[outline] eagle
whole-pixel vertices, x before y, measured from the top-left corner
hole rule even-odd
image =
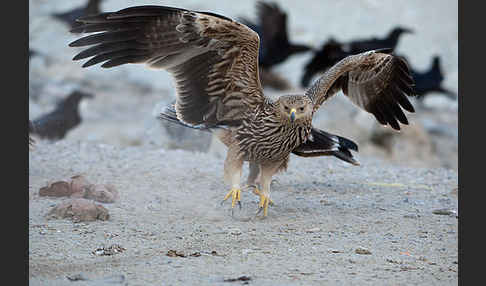
[[[399,131],[400,125],[409,123],[402,109],[414,113],[413,107],[407,97],[413,95],[413,82],[406,61],[391,54],[389,50],[373,50],[346,57],[327,70],[305,93],[282,95],[277,98],[265,97],[260,81],[258,60],[260,39],[256,32],[239,22],[218,14],[164,6],[135,6],[116,11],[80,18],[81,25],[71,31],[78,33],[93,33],[71,42],[69,46],[76,47],[90,46],[74,56],[73,60],[89,59],[82,66],[87,67],[100,63],[102,68],[110,68],[130,63],[135,64],[142,63],[152,68],[167,70],[175,79],[176,95],[175,104],[169,106],[161,117],[175,120],[186,126],[206,130],[212,130],[227,147],[227,154],[224,164],[224,179],[231,187],[223,200],[232,199],[232,210],[236,204],[241,205],[241,177],[244,162],[248,162],[250,170],[248,181],[256,186],[255,193],[260,196],[256,215],[267,217],[270,200],[270,186],[275,173],[286,171],[291,153],[308,157],[326,155],[352,156],[348,149],[356,149],[350,141],[328,133],[323,133],[312,126],[313,116],[324,102],[340,91],[359,107],[374,115],[377,121]],[[326,150],[321,149],[323,140],[330,147]]]

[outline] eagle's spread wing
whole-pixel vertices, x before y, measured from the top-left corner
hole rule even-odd
[[[404,59],[396,56],[376,51],[371,51],[346,57],[332,67],[317,81],[305,92],[312,100],[314,104],[314,111],[317,110],[324,101],[341,90],[354,103],[361,108],[373,114],[378,121],[384,125],[389,124],[393,129],[400,130],[400,126],[397,120],[403,124],[408,124],[408,120],[400,107],[410,112],[414,112],[414,109],[407,97],[414,95],[413,87],[414,83],[407,65]]]
[[[93,57],[82,66],[85,67],[104,62],[101,66],[107,68],[129,63],[144,63],[151,67],[168,70],[175,78],[177,93],[176,107],[178,119],[190,125],[239,125],[244,115],[245,111],[264,100],[258,72],[259,35],[247,27],[226,17],[207,12],[199,12],[176,8],[159,6],[139,6],[124,9],[117,12],[104,13],[79,19],[83,25],[71,31],[76,32],[99,32],[74,41],[69,45],[75,47],[95,45],[74,56],[73,60]]]

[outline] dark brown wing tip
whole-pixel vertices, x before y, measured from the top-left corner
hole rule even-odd
[[[376,53],[379,53],[390,54],[394,51],[393,50],[392,48],[380,48],[382,49],[378,49],[372,50]]]
[[[393,129],[398,131],[401,130],[400,123],[407,126],[409,122],[403,110],[413,113],[416,111],[408,98],[415,96],[413,89],[414,82],[407,64],[403,58],[399,57],[394,57],[392,74],[390,81],[386,89],[382,90],[382,94],[378,96],[376,101],[371,104],[370,111],[375,117],[379,123],[385,126],[389,125]]]
[[[80,40],[79,38],[78,40],[76,40],[68,44],[69,47],[78,47],[82,45],[79,44]]]

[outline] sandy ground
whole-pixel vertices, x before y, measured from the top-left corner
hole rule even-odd
[[[97,96],[81,104],[82,124],[70,132],[64,140],[54,143],[38,140],[36,148],[29,155],[29,278],[31,285],[236,285],[247,283],[254,285],[456,285],[458,281],[457,214],[457,102],[432,94],[422,106],[414,102],[418,113],[408,115],[411,124],[394,137],[389,151],[370,143],[370,135],[377,128],[372,115],[361,113],[342,96],[335,97],[322,108],[314,119],[315,126],[351,139],[359,144],[360,152],[356,155],[362,166],[352,166],[333,158],[306,159],[292,156],[288,172],[277,176],[271,196],[275,203],[266,219],[250,219],[256,210],[257,197],[250,192],[244,192],[242,209],[231,214],[229,203],[219,205],[228,188],[221,180],[225,150],[207,133],[170,129],[155,119],[160,108],[174,99],[173,85],[168,74],[130,65],[108,70],[99,68],[81,69],[81,63],[70,60],[78,50],[66,46],[79,36],[69,34],[65,26],[48,15],[81,5],[85,0],[29,0],[30,46],[42,54],[30,60],[30,88],[29,115],[31,119],[52,109],[58,99],[77,88],[92,92]],[[416,69],[427,69],[433,54],[441,55],[446,78],[443,86],[457,92],[458,54],[457,1],[319,1],[303,0],[298,1],[277,1],[289,14],[289,28],[292,39],[318,47],[331,35],[342,41],[374,35],[384,35],[395,25],[401,24],[416,29],[416,34],[402,37],[397,51],[407,56]],[[102,204],[109,210],[110,220],[75,223],[67,219],[48,219],[46,215],[53,207],[68,199],[39,197],[39,189],[51,182],[68,179],[82,173],[92,182],[113,184],[121,196],[114,204]],[[108,0],[102,4],[102,10],[117,10],[129,6],[147,4],[172,5],[191,9],[211,11],[235,18],[254,14],[254,1],[144,1]],[[304,65],[312,55],[303,53],[274,68],[276,72],[284,76],[296,87]],[[119,245],[124,251],[110,256],[92,254],[97,248]],[[165,254],[172,250],[187,257],[170,257]],[[440,209],[451,210],[451,215],[433,214]],[[249,281],[224,281],[249,276]],[[360,247],[368,250],[370,254],[355,253]],[[89,280],[71,281],[78,274]],[[278,93],[270,88],[265,94]]]
[[[288,172],[275,177],[278,181],[273,185],[272,197],[276,205],[270,209],[267,219],[252,218],[257,206],[257,197],[250,192],[243,193],[241,211],[236,209],[232,218],[228,202],[221,207],[220,203],[228,187],[222,183],[222,161],[209,154],[185,151],[150,150],[145,147],[119,147],[66,140],[55,144],[39,144],[34,152],[30,152],[29,169],[30,198],[29,203],[29,272],[31,285],[72,285],[66,277],[81,273],[94,279],[123,274],[128,285],[223,285],[225,279],[249,276],[251,285],[320,285],[324,284],[369,285],[457,285],[457,219],[455,215],[437,215],[432,212],[439,209],[457,210],[457,172],[444,169],[402,168],[371,159],[361,158],[362,166],[356,167],[331,158],[308,159],[292,157]],[[74,223],[68,220],[48,220],[45,215],[52,207],[66,199],[38,197],[38,189],[46,185],[48,180],[66,180],[77,174],[84,174],[92,183],[112,183],[120,193],[119,201],[105,206],[110,212],[110,220],[85,223]],[[127,250],[112,256],[98,256],[92,253],[98,248],[117,244]],[[168,250],[175,250],[189,257],[167,257]],[[368,249],[372,254],[356,254],[358,248]],[[201,253],[200,257],[191,257],[192,253]]]

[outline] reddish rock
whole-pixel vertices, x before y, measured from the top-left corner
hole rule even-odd
[[[71,187],[73,194],[79,193],[83,194],[84,192],[84,188],[92,184],[82,175],[74,175],[76,176],[71,177],[70,187]],[[82,195],[78,196],[81,197],[82,197]]]
[[[69,183],[68,183],[64,181],[59,181],[48,185],[48,186],[40,188],[39,191],[39,196],[43,196],[60,197],[69,196],[72,194],[72,190],[70,187]]]
[[[61,219],[66,218],[71,218],[75,222],[80,222],[100,220],[109,220],[109,215],[108,210],[104,207],[89,200],[81,198],[75,198],[68,201],[63,202],[55,206],[48,214],[49,217]]]
[[[111,203],[115,202],[118,198],[118,193],[115,188],[115,187],[111,185],[97,184],[95,185],[89,185],[91,186],[85,188],[84,190],[84,194],[83,198],[87,199],[91,199],[99,202],[106,203]]]
[[[63,181],[58,181],[40,189],[38,194],[41,196],[62,197],[81,198],[93,200],[104,203],[112,203],[118,200],[119,195],[114,186],[109,184],[92,184],[82,175],[78,175],[71,177],[70,183]]]

